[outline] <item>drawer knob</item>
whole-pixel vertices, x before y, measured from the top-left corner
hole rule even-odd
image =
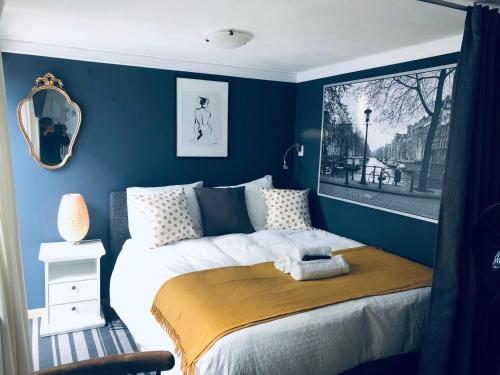
[[[73,306],[71,309],[73,311],[77,310],[75,309],[77,308]]]
[[[76,286],[73,285],[71,288],[72,290],[76,290]]]

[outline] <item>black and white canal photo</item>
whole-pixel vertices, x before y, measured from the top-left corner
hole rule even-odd
[[[451,97],[455,67],[452,65],[373,78],[368,80],[347,82],[324,86],[322,132],[318,187],[318,193],[322,196],[343,200],[433,221],[438,219],[450,121]]]

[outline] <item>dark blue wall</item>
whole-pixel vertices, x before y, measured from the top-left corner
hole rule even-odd
[[[8,116],[26,284],[29,309],[44,306],[44,272],[38,256],[40,242],[61,241],[57,228],[57,212],[61,195],[76,191],[84,195],[90,212],[91,226],[88,238],[102,238],[106,245],[108,237],[108,195],[110,191],[123,189],[129,186],[149,186],[185,183],[203,179],[207,185],[240,183],[272,173],[277,186],[288,186],[291,181],[291,171],[285,172],[280,169],[284,150],[292,143],[293,137],[295,98],[295,84],[207,75],[48,58],[3,53],[7,94]],[[83,120],[73,156],[62,170],[50,171],[38,167],[28,154],[28,149],[18,127],[15,113],[17,102],[28,94],[36,78],[46,72],[51,72],[62,79],[70,95],[81,107]],[[176,108],[176,77],[229,81],[229,158],[176,158],[175,145]],[[107,255],[103,260],[103,295],[107,296],[107,282],[113,262]]]
[[[7,94],[8,116],[26,284],[29,308],[42,307],[44,303],[43,268],[38,259],[39,243],[61,240],[57,230],[57,210],[62,194],[79,191],[86,199],[91,217],[91,226],[88,238],[102,238],[106,245],[108,240],[108,193],[132,185],[153,186],[204,180],[207,185],[233,184],[272,174],[277,186],[284,187],[292,185],[291,173],[280,169],[283,152],[295,139],[304,143],[306,152],[304,158],[295,158],[293,169],[293,186],[317,190],[323,85],[457,62],[458,55],[454,54],[332,77],[298,84],[293,84],[95,63],[3,53]],[[18,101],[27,95],[37,76],[50,71],[63,80],[70,95],[81,106],[83,117],[82,126],[73,156],[63,169],[54,171],[41,170],[29,156],[25,142],[17,126],[15,110]],[[378,246],[426,264],[432,264],[437,229],[435,224],[366,207],[317,196],[313,193],[311,197],[311,210],[315,226],[370,244]],[[175,158],[175,81],[176,77],[229,81],[229,158]],[[107,255],[103,260],[103,295],[107,296],[107,284],[113,261]]]
[[[329,231],[343,235],[371,245],[378,246],[406,257],[428,265],[433,262],[437,225],[429,222],[358,205],[318,196],[314,193],[311,198],[311,209],[314,224]],[[450,54],[442,56],[373,69],[316,80],[298,84],[296,102],[295,139],[304,143],[306,152],[304,158],[295,158],[293,180],[295,186],[302,188],[309,188],[316,192],[317,186],[322,114],[322,97],[324,84],[354,80],[458,62],[458,54]]]

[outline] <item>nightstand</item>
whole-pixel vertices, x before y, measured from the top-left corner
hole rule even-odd
[[[100,258],[105,254],[105,250],[100,240],[84,241],[77,245],[65,242],[42,243],[40,247],[39,260],[45,264],[45,307],[42,317],[40,335],[45,336],[103,326],[105,322],[102,316],[100,301]]]

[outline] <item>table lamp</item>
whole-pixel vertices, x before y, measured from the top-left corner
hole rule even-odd
[[[87,234],[89,229],[89,216],[86,204],[81,194],[65,194],[62,198],[60,203],[58,215],[58,229],[60,234],[65,240],[74,244],[78,244]]]

